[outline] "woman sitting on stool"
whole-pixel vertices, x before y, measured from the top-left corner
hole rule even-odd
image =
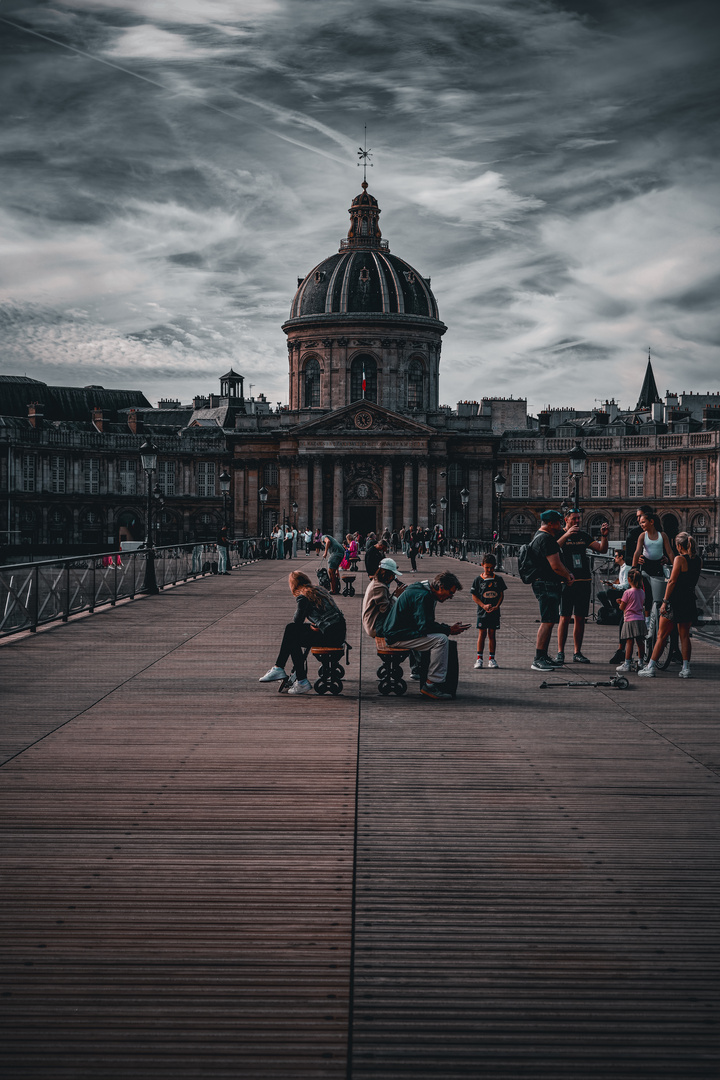
[[[312,585],[310,579],[303,572],[293,571],[288,578],[290,590],[297,601],[297,608],[292,622],[286,625],[279,653],[275,664],[258,682],[280,681],[286,678],[285,665],[291,656],[297,681],[287,690],[289,694],[298,695],[308,693],[312,687],[308,680],[304,652],[304,648],[323,646],[340,647],[346,638],[346,627],[344,615],[326,590]]]

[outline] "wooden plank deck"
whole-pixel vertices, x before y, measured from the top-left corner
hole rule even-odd
[[[475,672],[472,630],[460,640],[461,694],[456,703],[431,703],[412,685],[404,699],[377,696],[374,650],[359,628],[360,597],[342,599],[354,648],[342,697],[288,698],[255,681],[274,659],[280,630],[292,611],[284,564],[260,563],[223,578],[205,579],[0,647],[3,694],[0,787],[3,828],[3,1065],[12,1078],[241,1077],[586,1078],[701,1078],[717,1076],[719,653],[696,644],[691,683],[669,674],[627,690],[538,690],[542,676],[529,670],[537,616],[529,588],[510,578],[498,650],[500,670]],[[590,625],[585,650],[597,663],[568,677],[605,677],[617,630]],[[470,588],[474,565],[425,559],[422,577],[449,565]],[[442,611],[453,618],[473,611],[466,591]],[[292,566],[317,566],[301,555]]]

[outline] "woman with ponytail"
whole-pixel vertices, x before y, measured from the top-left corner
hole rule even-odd
[[[308,693],[312,687],[308,680],[304,651],[309,646],[339,646],[343,644],[346,634],[345,618],[330,594],[325,590],[312,584],[308,576],[299,571],[292,571],[288,579],[290,590],[297,602],[296,611],[292,622],[286,625],[279,653],[275,665],[258,681],[271,682],[286,679],[285,664],[292,657],[296,680],[288,690],[289,694],[298,695]]]
[[[658,638],[650,660],[645,668],[638,672],[638,676],[655,677],[657,669],[656,662],[661,655],[674,621],[677,627],[683,663],[679,674],[682,679],[691,677],[690,667],[691,649],[690,629],[697,616],[695,592],[702,564],[694,538],[686,532],[680,532],[674,540],[678,553],[673,562],[671,575],[666,584],[660,614]]]

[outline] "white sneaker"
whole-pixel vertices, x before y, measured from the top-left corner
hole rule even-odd
[[[283,680],[287,677],[284,668],[276,666],[273,666],[265,675],[258,680],[261,683],[277,681]]]
[[[493,669],[497,669],[499,666],[495,659],[494,658],[490,658],[488,662],[488,668]]]
[[[630,661],[626,660],[622,664],[616,667],[617,673],[627,672],[631,672],[631,665]]]
[[[692,677],[690,669],[683,667],[679,673],[678,677],[685,679]]]
[[[649,678],[656,677],[656,671],[655,667],[651,667],[648,665],[638,670],[638,675],[642,677],[647,677]]]
[[[483,658],[479,656],[476,661],[474,665],[474,669],[478,670],[483,668]]]
[[[311,691],[312,687],[309,681],[306,679],[304,680],[297,680],[288,690],[288,695],[300,695],[305,694]]]

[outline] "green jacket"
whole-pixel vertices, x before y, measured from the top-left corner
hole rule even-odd
[[[388,643],[420,637],[433,633],[449,634],[450,625],[435,621],[435,606],[437,602],[429,584],[425,582],[418,582],[408,586],[396,600],[387,613],[382,629],[383,635]]]

